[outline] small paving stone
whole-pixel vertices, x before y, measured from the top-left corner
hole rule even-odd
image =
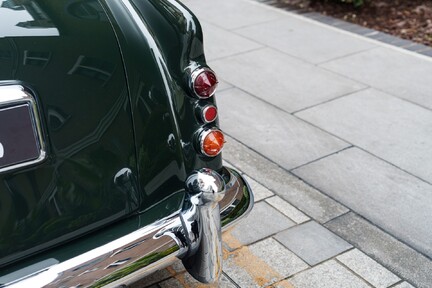
[[[428,56],[432,56],[432,49],[431,49],[429,50],[428,50],[420,52],[422,54]]]
[[[272,235],[295,225],[296,224],[265,202],[261,202],[256,204],[249,215],[242,221],[240,225],[235,226],[231,232],[231,235],[237,239],[240,244],[247,245]],[[238,248],[238,244],[234,247],[230,246],[230,248]]]
[[[246,175],[244,175],[244,177],[251,187],[251,188],[253,192],[255,202],[257,202],[264,199],[270,197],[275,195],[271,192],[271,191],[254,180],[248,176]]]
[[[287,249],[282,245],[272,238],[269,238],[249,246],[250,251],[255,255],[267,263],[268,265],[285,278],[308,268],[309,266],[293,253]]]
[[[230,137],[226,137],[227,143],[224,149],[224,156],[230,163],[234,163],[242,171],[267,187],[278,195],[292,204],[319,222],[324,223],[349,211],[348,209],[320,192],[305,183],[277,165],[271,162],[234,139]]]
[[[226,274],[237,283],[238,283],[243,287],[259,287],[252,277],[243,269],[234,262],[230,261],[232,260],[228,260],[224,262],[224,264],[223,269]]]
[[[267,204],[268,203],[298,224],[300,224],[306,222],[310,220],[310,218],[308,217],[289,203],[282,199],[278,196],[275,196],[270,198],[266,199]]]
[[[295,276],[288,281],[293,284],[294,287],[299,288],[333,288],[337,287],[344,288],[358,288],[369,287],[363,280],[359,278],[344,267],[340,264],[333,260],[330,260],[311,269],[300,273]]]
[[[203,284],[194,279],[191,275],[187,273],[183,273],[158,284],[162,288],[182,288],[186,287],[191,288],[196,288],[203,287]],[[230,281],[223,273],[218,283],[208,284],[204,287],[213,288],[236,288],[237,286]]]
[[[325,224],[327,228],[345,239],[364,252],[384,265],[389,269],[420,288],[430,288],[432,281],[432,261],[416,251],[392,237],[378,228],[367,222],[354,213],[350,212]]]
[[[393,288],[416,288],[407,282],[403,282],[397,285],[392,287]]]
[[[406,46],[405,49],[412,51],[418,52],[421,51],[428,50],[428,46],[427,46],[420,44],[412,44],[414,45]]]
[[[304,224],[297,226],[277,234],[275,238],[285,246],[305,261],[310,265],[314,265],[337,255],[351,248],[352,246],[344,240],[315,222],[309,222]]]
[[[160,283],[159,282],[159,287],[162,288],[180,288],[185,287],[175,278],[171,278],[169,279],[164,281]]]
[[[283,281],[273,284],[272,288],[294,288],[294,287],[291,283],[290,284],[288,280],[283,280]]]
[[[388,35],[382,32],[376,31],[375,33],[371,33],[367,36],[370,38],[375,39],[381,38],[386,35]]]
[[[254,254],[250,247],[246,246],[233,252],[224,251],[224,271],[234,282],[239,284],[242,287],[266,287],[284,279],[285,277],[276,270],[280,265],[279,261],[274,261],[270,263],[264,259]],[[284,272],[285,276],[288,273]],[[273,266],[277,263],[276,267]],[[275,254],[273,250],[272,254]]]
[[[412,44],[412,41],[404,39],[403,39],[396,37],[397,38],[393,41],[389,43],[391,44],[399,47],[404,47]]]
[[[400,279],[381,265],[357,249],[353,249],[337,257],[337,261],[338,260],[348,267],[357,274],[359,275],[375,287],[380,288],[385,288],[398,282]]]
[[[176,273],[180,273],[185,271],[185,269],[181,261],[182,260],[179,260],[177,261],[168,268],[168,269],[170,268]]]

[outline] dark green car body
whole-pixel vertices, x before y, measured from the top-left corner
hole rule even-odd
[[[18,279],[97,247],[170,215],[185,205],[185,181],[192,172],[204,167],[219,172],[225,179],[221,156],[209,157],[200,154],[196,146],[197,133],[208,127],[217,127],[217,120],[211,123],[202,123],[196,112],[207,104],[215,104],[213,98],[202,100],[192,96],[190,84],[190,74],[199,67],[206,67],[201,27],[195,16],[180,3],[173,0],[134,0],[130,1],[108,0],[24,0],[20,1],[3,1],[0,13],[0,113],[4,113],[12,105],[2,101],[9,88],[21,90],[33,99],[32,111],[36,146],[41,153],[17,160],[0,159],[0,286],[7,286]],[[0,138],[5,155],[21,149],[17,143],[23,139],[18,134],[15,144],[4,144],[20,127],[5,123]],[[251,208],[250,197],[240,214],[244,214]],[[37,267],[30,271],[24,268],[33,266]]]

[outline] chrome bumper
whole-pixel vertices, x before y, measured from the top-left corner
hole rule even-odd
[[[67,260],[34,272],[34,267],[27,267],[11,274],[0,278],[0,287],[117,287],[122,284],[131,284],[151,273],[167,266],[177,259],[182,259],[184,265],[188,272],[198,280],[207,283],[216,281],[220,275],[222,267],[221,230],[227,228],[249,213],[253,205],[253,195],[245,180],[236,171],[224,168],[223,178],[217,173],[208,169],[203,169],[191,175],[186,182],[187,190],[183,208],[168,217],[126,235],[97,248],[86,252]],[[17,280],[11,280],[17,275],[25,271],[25,276]]]

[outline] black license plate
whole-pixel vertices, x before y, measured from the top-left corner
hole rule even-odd
[[[38,159],[40,155],[40,147],[38,138],[31,112],[31,108],[29,104],[22,104],[16,106],[5,108],[0,108],[0,169]]]

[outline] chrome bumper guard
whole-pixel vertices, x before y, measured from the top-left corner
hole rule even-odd
[[[181,259],[186,269],[193,277],[202,282],[209,283],[217,281],[222,271],[221,231],[236,223],[240,219],[249,213],[253,205],[253,195],[245,180],[234,170],[224,168],[223,177],[211,169],[202,169],[192,174],[186,181],[187,192],[183,208],[176,213],[97,248],[84,253],[70,259],[33,273],[13,282],[5,283],[0,283],[0,287],[117,287],[132,284],[147,275],[155,271],[166,267],[177,259]]]

